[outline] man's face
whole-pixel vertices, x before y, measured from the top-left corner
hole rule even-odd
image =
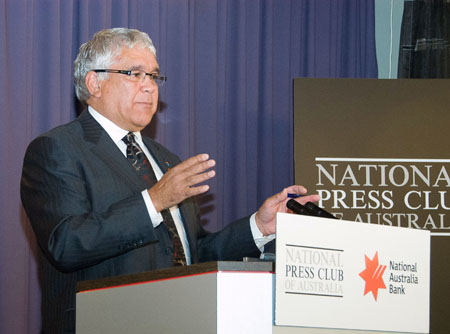
[[[136,82],[130,81],[126,75],[115,73],[108,73],[108,79],[100,82],[100,95],[93,107],[102,114],[123,129],[130,131],[139,131],[149,124],[157,108],[158,96],[158,85],[146,75],[144,82]],[[137,45],[133,48],[123,47],[121,54],[117,57],[109,69],[128,70],[140,69],[148,73],[159,73],[159,67],[155,56],[146,48]]]

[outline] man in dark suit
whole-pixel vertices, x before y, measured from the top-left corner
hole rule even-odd
[[[163,146],[141,135],[140,131],[149,124],[157,108],[158,82],[163,83],[165,79],[159,72],[155,49],[147,34],[136,30],[118,28],[101,31],[81,47],[74,69],[76,91],[79,99],[89,107],[73,122],[56,128],[36,138],[29,146],[24,161],[21,188],[22,201],[40,246],[40,276],[42,291],[42,319],[43,333],[74,332],[75,287],[76,281],[134,273],[172,266],[179,257],[182,265],[211,260],[241,260],[245,256],[258,257],[265,243],[274,237],[276,212],[284,211],[288,192],[305,195],[306,191],[302,186],[292,186],[266,200],[257,213],[232,223],[218,233],[207,233],[199,223],[198,210],[192,197],[208,191],[209,187],[203,183],[216,175],[211,169],[216,163],[206,154],[200,154],[182,162]],[[319,200],[317,194],[302,197],[302,202]],[[147,174],[153,175],[147,183]]]

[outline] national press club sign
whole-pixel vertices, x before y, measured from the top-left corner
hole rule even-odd
[[[324,207],[337,217],[348,220],[373,224],[429,230],[435,235],[450,235],[450,196],[449,192],[450,184],[450,159],[404,159],[370,158],[315,157],[315,191],[321,195],[319,206]]]

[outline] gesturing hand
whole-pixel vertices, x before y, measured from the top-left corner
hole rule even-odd
[[[209,185],[204,185],[194,186],[200,183],[215,177],[215,171],[209,169],[215,166],[215,161],[209,158],[209,154],[200,154],[184,161],[168,171],[153,187],[148,190],[154,206],[158,212],[178,204],[187,198],[204,193],[209,190]]]
[[[275,232],[275,221],[277,212],[291,212],[286,206],[288,198],[288,193],[292,193],[301,195],[305,195],[307,191],[303,186],[293,185],[270,197],[264,202],[257,212],[255,217],[256,223],[259,229],[264,236],[276,233]],[[312,195],[303,196],[296,199],[299,203],[304,204],[307,202],[316,202],[320,200],[320,196],[317,194]]]

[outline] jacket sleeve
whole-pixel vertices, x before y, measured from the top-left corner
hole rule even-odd
[[[245,217],[228,225],[222,230],[215,233],[205,234],[203,237],[199,238],[198,247],[199,258],[200,262],[209,261],[227,260],[230,261],[242,261],[244,257],[259,257],[261,253],[254,241],[250,226],[249,217]]]

